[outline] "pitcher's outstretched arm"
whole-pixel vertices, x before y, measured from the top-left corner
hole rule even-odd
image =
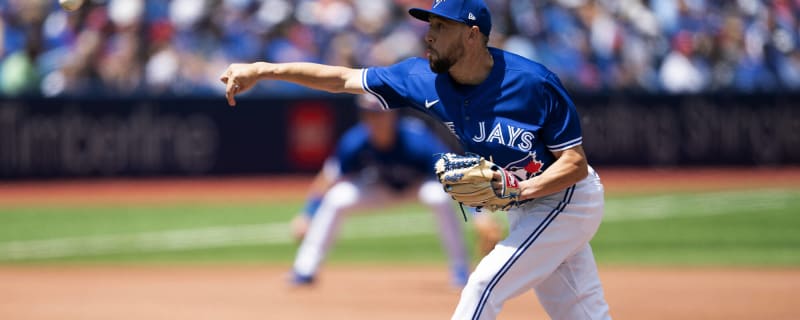
[[[230,106],[236,106],[235,96],[250,89],[260,80],[282,80],[305,86],[314,89],[335,93],[345,93],[360,94],[365,93],[361,84],[361,69],[302,62],[282,63],[254,62],[256,63],[233,63],[220,75],[220,81],[226,85],[226,98]]]

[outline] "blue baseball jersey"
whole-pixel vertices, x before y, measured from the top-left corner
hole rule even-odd
[[[369,127],[361,123],[346,131],[341,138],[335,154],[341,175],[356,175],[362,182],[384,184],[399,190],[424,179],[435,179],[434,170],[435,154],[448,152],[449,150],[439,137],[420,120],[401,116],[396,123],[396,131],[395,142],[389,150],[381,150],[372,145],[369,139]]]
[[[362,87],[379,99],[384,109],[410,106],[428,113],[442,121],[459,139],[465,150],[489,158],[522,179],[528,179],[541,173],[556,160],[552,152],[569,149],[582,143],[582,135],[579,118],[574,104],[557,76],[541,64],[496,48],[488,48],[495,62],[486,80],[475,86],[457,84],[447,73],[437,74],[431,71],[428,60],[420,58],[411,58],[387,67],[373,67],[362,70]]]

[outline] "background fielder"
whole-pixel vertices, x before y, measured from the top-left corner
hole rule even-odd
[[[435,154],[451,151],[422,121],[392,112],[378,112],[367,109],[378,104],[377,100],[369,94],[358,97],[361,122],[344,133],[333,156],[328,159],[312,184],[306,207],[303,213],[294,219],[292,224],[296,238],[302,239],[294,264],[292,281],[299,285],[312,283],[320,266],[328,252],[344,216],[354,211],[366,209],[378,210],[399,200],[417,199],[431,209],[437,221],[442,242],[449,259],[453,285],[460,287],[465,285],[470,270],[469,255],[465,247],[459,215],[454,210],[452,201],[436,180],[432,172]],[[489,216],[484,216],[479,219],[475,219],[483,254],[493,247],[500,235],[499,228]]]

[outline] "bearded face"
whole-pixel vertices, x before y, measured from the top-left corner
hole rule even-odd
[[[463,55],[464,51],[464,46],[459,42],[453,42],[448,46],[439,50],[429,48],[429,64],[432,71],[437,74],[448,72],[453,65],[458,61],[459,57]]]
[[[465,46],[462,40],[465,30],[469,28],[458,22],[434,16],[430,17],[428,32],[425,37],[427,48],[427,56],[431,70],[435,73],[446,73],[456,64],[465,52]]]

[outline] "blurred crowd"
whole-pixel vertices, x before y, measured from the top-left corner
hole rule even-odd
[[[128,96],[133,95],[198,96],[220,95],[223,88],[217,78],[230,62],[272,61],[306,61],[357,67],[386,64],[421,54],[427,25],[408,16],[408,7],[430,7],[430,0],[88,0],[79,11],[63,12],[55,0],[0,0],[0,88],[3,96],[33,95],[46,96]],[[726,92],[778,92],[800,90],[800,0],[485,0],[492,10],[494,25],[489,43],[541,62],[557,73],[570,91],[589,93],[616,91],[671,93]],[[262,89],[249,92],[254,95],[279,95],[308,94],[307,89],[281,82],[261,82]]]

